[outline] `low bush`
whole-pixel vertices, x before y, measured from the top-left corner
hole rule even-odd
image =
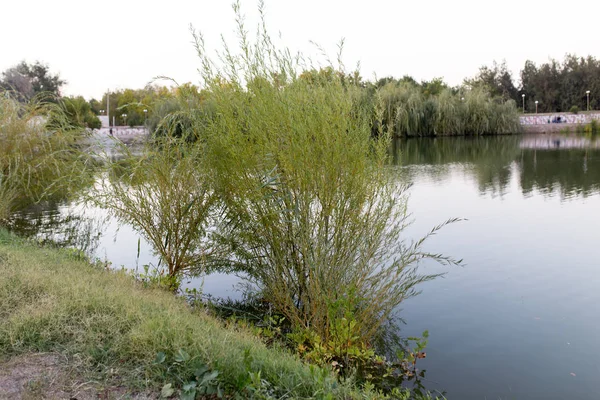
[[[208,272],[212,260],[217,258],[217,251],[207,239],[209,227],[218,205],[218,199],[211,186],[200,145],[188,145],[185,140],[169,136],[156,139],[141,155],[133,154],[123,145],[123,155],[119,162],[106,164],[108,178],[100,180],[87,197],[88,201],[105,209],[119,221],[130,225],[148,241],[159,258],[165,274],[171,281],[170,285],[175,291],[183,274],[191,275]]]

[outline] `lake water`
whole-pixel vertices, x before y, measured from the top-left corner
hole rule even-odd
[[[408,237],[417,238],[442,221],[456,216],[467,220],[446,227],[426,245],[426,249],[465,260],[463,267],[443,267],[430,263],[422,264],[425,272],[447,272],[444,277],[421,285],[422,294],[406,301],[400,314],[407,324],[402,326],[403,336],[416,335],[427,329],[431,333],[426,357],[417,364],[426,370],[426,387],[446,392],[447,399],[600,399],[600,265],[598,254],[600,247],[600,148],[590,140],[543,136],[424,139],[395,142],[394,149],[399,178],[412,182],[409,207],[416,221],[407,232]],[[129,268],[156,262],[148,245],[142,241],[138,259],[138,236],[127,227],[118,228],[114,221],[107,221],[94,253],[99,257]],[[48,226],[49,219],[61,225],[68,214],[73,222],[82,210],[64,205],[50,205],[44,209],[39,207],[13,223],[16,230],[34,232]],[[233,288],[237,277],[218,275],[205,278],[204,291],[219,296],[240,296]],[[96,209],[92,212],[97,218],[103,214]],[[196,280],[187,284],[193,286],[200,283]]]

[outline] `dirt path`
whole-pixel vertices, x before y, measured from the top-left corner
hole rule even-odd
[[[77,373],[69,368],[65,359],[59,354],[29,354],[16,357],[5,362],[0,361],[0,400],[26,400],[49,399],[56,400],[60,399],[77,400],[108,399],[135,399],[139,400],[156,398],[141,394],[132,394],[126,388],[118,387],[104,387],[96,382],[85,382]]]

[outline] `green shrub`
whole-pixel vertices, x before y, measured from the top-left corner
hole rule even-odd
[[[231,261],[291,323],[295,329],[309,328],[324,341],[329,341],[334,331],[335,321],[350,312],[356,322],[351,333],[367,346],[375,339],[395,308],[405,299],[417,293],[416,284],[435,277],[417,271],[417,261],[429,256],[443,262],[451,262],[448,258],[423,253],[420,248],[422,240],[413,244],[403,241],[403,231],[407,224],[406,199],[402,185],[394,179],[389,163],[390,133],[380,129],[377,135],[372,135],[373,110],[362,106],[359,87],[345,83],[342,77],[348,76],[341,67],[316,83],[298,76],[298,71],[314,69],[289,51],[276,49],[263,29],[254,43],[250,44],[237,5],[241,48],[238,55],[226,47],[221,56],[228,64],[222,68],[206,54],[202,37],[197,34],[196,42],[202,65],[202,76],[207,92],[214,102],[214,117],[193,132],[202,132],[200,143],[206,143],[210,168],[215,179],[215,189],[223,203],[223,218],[218,230],[222,244],[227,245],[232,255]]]
[[[592,119],[590,123],[585,126],[585,133],[590,136],[595,137],[600,133],[600,124],[597,119]]]
[[[10,213],[33,202],[53,196],[63,197],[90,182],[87,172],[88,157],[76,150],[76,146],[83,135],[81,131],[73,128],[64,112],[58,105],[35,99],[27,104],[21,103],[11,97],[10,92],[0,92],[0,219],[7,217]]]
[[[569,134],[571,133],[571,129],[568,127],[564,127],[560,129],[559,133],[564,134]]]
[[[200,144],[193,146],[178,138],[167,136],[153,141],[140,156],[131,153],[126,146],[122,146],[124,156],[117,162],[107,164],[109,179],[101,180],[88,197],[89,201],[104,208],[121,222],[130,225],[144,237],[152,246],[165,268],[165,273],[172,289],[176,290],[183,274],[193,275],[209,271],[208,265],[215,257],[216,251],[207,240],[208,234],[207,229],[218,205],[217,193],[212,189]]]
[[[572,106],[569,110],[570,113],[577,114],[580,112],[580,108],[578,106],[574,105],[575,106]]]

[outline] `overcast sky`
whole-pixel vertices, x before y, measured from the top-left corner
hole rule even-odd
[[[363,0],[265,0],[268,27],[276,35],[281,31],[283,44],[306,53],[317,53],[308,41],[318,42],[333,55],[340,38],[346,38],[344,62],[350,67],[361,61],[361,74],[366,78],[410,75],[419,80],[442,77],[452,85],[459,84],[465,77],[473,76],[481,65],[505,59],[516,79],[526,59],[541,63],[551,57],[562,60],[566,53],[600,56],[596,19],[600,13],[600,0],[585,0],[569,3],[546,0]],[[209,48],[218,48],[221,33],[233,39],[235,23],[230,0],[171,0],[167,1],[107,0],[103,1],[31,0],[2,0],[0,31],[0,72],[20,61],[42,60],[69,82],[64,94],[81,94],[87,98],[100,96],[108,89],[141,88],[155,76],[167,75],[181,82],[198,82],[197,62],[188,25],[193,25],[204,34]],[[242,0],[242,6],[249,28],[256,25],[257,0]]]

